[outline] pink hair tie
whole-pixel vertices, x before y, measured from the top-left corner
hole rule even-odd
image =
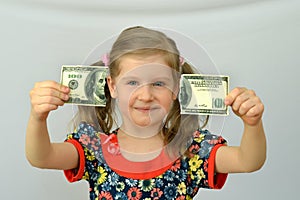
[[[180,66],[182,66],[185,62],[184,58],[180,56],[179,57]]]
[[[181,56],[179,56],[179,63],[180,61],[179,65],[180,63],[179,68],[179,73],[182,74],[182,66],[184,65],[185,61],[183,57]]]
[[[109,54],[107,53],[105,54],[101,57],[101,59],[105,66],[109,66],[109,60],[110,62],[109,58]]]

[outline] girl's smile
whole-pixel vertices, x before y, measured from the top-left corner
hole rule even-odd
[[[132,107],[138,111],[145,113],[147,113],[156,109],[158,108],[144,107]]]

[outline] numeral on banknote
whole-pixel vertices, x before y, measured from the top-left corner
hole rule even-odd
[[[68,74],[68,78],[75,78],[79,79],[83,77],[82,76],[81,74]]]
[[[212,108],[224,108],[225,106],[224,99],[222,98],[212,98]]]

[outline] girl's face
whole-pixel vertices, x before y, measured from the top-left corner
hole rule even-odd
[[[131,56],[129,55],[122,58],[119,67],[119,75],[115,78],[108,77],[107,81],[110,91],[112,97],[117,99],[117,103],[122,115],[123,123],[131,123],[130,125],[142,127],[157,126],[161,126],[164,120],[172,106],[172,102],[177,98],[178,87],[174,80],[174,70],[167,65],[162,55],[156,55],[143,57]]]

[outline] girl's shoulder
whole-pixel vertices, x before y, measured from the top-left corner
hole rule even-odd
[[[82,123],[81,121],[70,136],[80,137],[84,135],[92,137],[99,136],[100,132],[101,134],[101,130],[100,130],[93,124],[92,124],[82,121]]]
[[[192,141],[189,147],[188,151],[192,154],[197,154],[201,157],[205,157],[209,156],[210,153],[213,148],[218,145],[222,145],[226,144],[226,140],[220,135],[213,134],[209,131],[208,130],[204,130],[198,129],[193,134]]]
[[[220,135],[214,134],[209,131],[210,130],[204,129],[197,129],[193,134],[193,140],[196,141],[200,142],[204,140],[217,140],[222,139],[224,138]]]
[[[80,122],[76,129],[71,133],[67,135],[66,141],[71,140],[76,140],[79,144],[85,148],[92,150],[98,150],[100,146],[100,135],[103,134],[95,125],[85,122]]]

